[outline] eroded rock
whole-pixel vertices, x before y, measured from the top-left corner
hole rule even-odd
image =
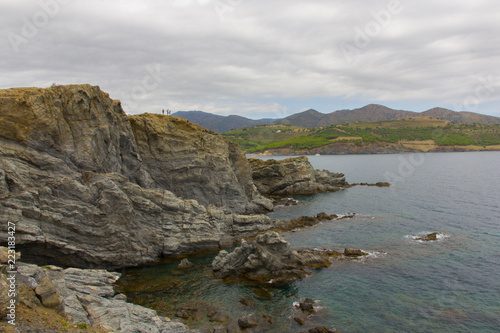
[[[260,196],[252,182],[250,166],[237,146],[228,142],[221,136],[176,117],[153,115],[127,117],[118,100],[113,100],[96,86],[84,85],[71,85],[44,89],[22,88],[0,90],[0,220],[16,223],[16,249],[22,251],[24,261],[40,264],[54,264],[64,267],[118,268],[138,265],[154,261],[160,256],[203,250],[271,229],[270,220],[265,216],[238,215],[237,212],[247,213],[272,208],[271,201]],[[8,223],[0,224],[0,237],[6,240]]]
[[[279,160],[270,159],[265,161],[253,158],[249,159],[252,170],[252,176],[257,189],[262,193],[268,195],[312,194],[322,192],[338,191],[347,184],[343,173],[335,173],[325,170],[315,170],[305,156],[290,158]]]
[[[212,268],[216,276],[221,278],[234,277],[239,277],[259,282],[272,283],[279,283],[289,281],[303,277],[308,274],[306,267],[314,267],[317,263],[322,262],[322,268],[330,264],[327,254],[323,252],[313,252],[311,251],[302,253],[292,250],[289,243],[284,240],[277,232],[267,232],[256,237],[253,242],[249,242],[243,241],[240,247],[235,248],[231,254],[224,250],[219,253],[212,263]]]

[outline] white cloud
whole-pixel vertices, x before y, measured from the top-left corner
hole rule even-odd
[[[315,0],[310,1],[214,0],[136,1],[64,0],[16,1],[8,0],[0,4],[2,42],[0,52],[2,58],[0,87],[49,85],[53,82],[98,84],[115,98],[130,95],[127,113],[154,112],[166,107],[175,110],[202,110],[222,114],[234,113],[253,117],[296,112],[299,99],[311,101],[310,107],[326,113],[336,110],[335,103],[327,108],[316,100],[328,98],[356,107],[373,102],[415,110],[422,104],[449,107],[463,105],[480,91],[478,102],[470,106],[473,111],[500,116],[500,71],[496,66],[500,52],[500,5],[495,0],[465,1],[429,1],[412,2],[403,0],[371,1],[337,1]],[[149,85],[145,92],[140,88],[148,74],[147,66],[159,66],[161,78],[157,85]],[[494,84],[484,88],[484,79],[493,76]],[[36,31],[27,36],[28,24],[34,25]],[[341,45],[350,45],[350,59]],[[49,20],[42,22],[44,11]],[[43,8],[53,8],[50,14]],[[22,38],[13,41],[13,35]]]

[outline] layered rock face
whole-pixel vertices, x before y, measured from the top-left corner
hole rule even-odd
[[[9,89],[0,91],[0,220],[15,222],[17,249],[22,251],[24,260],[75,267],[99,267],[112,268],[137,265],[154,260],[163,255],[213,248],[222,243],[229,244],[236,238],[253,234],[272,228],[268,217],[236,215],[232,212],[246,212],[268,206],[269,202],[261,198],[248,181],[251,176],[245,173],[249,168],[237,148],[225,142],[225,146],[218,150],[214,147],[223,140],[208,132],[195,133],[199,128],[185,129],[190,125],[165,115],[157,125],[153,116],[135,117],[133,129],[118,101],[114,101],[97,87],[80,85],[76,86],[61,86],[45,89]],[[187,183],[181,171],[182,163],[186,163],[187,176],[202,172],[205,179],[218,176],[218,180],[210,184],[211,194],[205,191],[203,181]],[[208,141],[215,157],[198,152],[203,141]],[[0,238],[6,240],[7,222],[0,225]],[[167,154],[182,151],[181,162],[171,162],[177,156]],[[197,168],[192,174],[189,160],[189,152]],[[199,140],[191,143],[190,138],[185,132],[189,132]],[[167,141],[154,143],[155,135]],[[169,190],[177,191],[185,198],[180,198]],[[217,206],[229,204],[231,211]],[[173,168],[172,173],[179,176],[171,176],[168,168]],[[188,192],[181,187],[192,186]],[[203,205],[194,199],[198,199],[208,205]],[[175,132],[179,135],[169,140]],[[152,134],[146,131],[152,126]],[[197,145],[192,150],[190,144]],[[212,166],[218,171],[211,171]]]
[[[305,156],[280,160],[269,159],[265,161],[253,158],[249,160],[252,170],[252,176],[255,184],[260,192],[264,194],[275,195],[312,194],[322,192],[336,191],[347,184],[343,173],[335,173],[325,170],[315,170]]]
[[[186,333],[190,330],[183,324],[158,315],[156,311],[126,302],[126,296],[122,294],[116,294],[112,286],[118,279],[121,273],[109,272],[102,270],[88,270],[72,268],[63,269],[51,266],[46,268],[18,262],[16,278],[18,289],[17,304],[25,305],[31,309],[39,308],[52,309],[62,313],[73,322],[85,327],[93,327],[112,332],[171,332]],[[15,324],[21,331],[31,332],[33,328],[43,330],[43,323],[29,322]],[[6,278],[12,275],[3,273],[0,268],[0,295],[8,296],[8,288],[5,284]]]
[[[213,204],[220,207],[224,207],[232,211],[251,213],[259,211],[272,209],[272,203],[258,192],[251,177],[251,170],[244,154],[237,145],[227,140],[217,133],[210,131],[179,117],[146,114],[129,117],[143,163],[151,175],[157,187],[169,190],[181,197],[188,199],[195,199],[202,205]]]

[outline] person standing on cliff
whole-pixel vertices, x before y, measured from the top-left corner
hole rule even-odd
[[[162,114],[164,115],[165,114],[165,110],[163,108],[162,110]]]

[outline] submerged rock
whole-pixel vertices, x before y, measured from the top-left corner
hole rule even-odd
[[[263,283],[279,283],[289,281],[303,277],[309,273],[304,268],[316,266],[318,262],[322,262],[322,268],[330,264],[327,254],[323,252],[306,252],[302,253],[292,250],[291,246],[277,232],[267,232],[256,237],[254,242],[249,242],[243,241],[240,247],[235,248],[231,254],[224,250],[219,253],[212,263],[212,268],[216,276],[221,278],[234,277],[238,277]]]
[[[253,327],[260,325],[259,324],[258,318],[253,314],[249,314],[244,316],[243,316],[238,319],[238,324],[241,329],[247,329]]]
[[[335,173],[325,170],[315,170],[305,156],[299,157],[280,160],[269,159],[265,161],[253,158],[249,159],[252,170],[252,176],[257,189],[262,193],[268,195],[314,194],[321,192],[337,191],[347,184],[343,173]]]

